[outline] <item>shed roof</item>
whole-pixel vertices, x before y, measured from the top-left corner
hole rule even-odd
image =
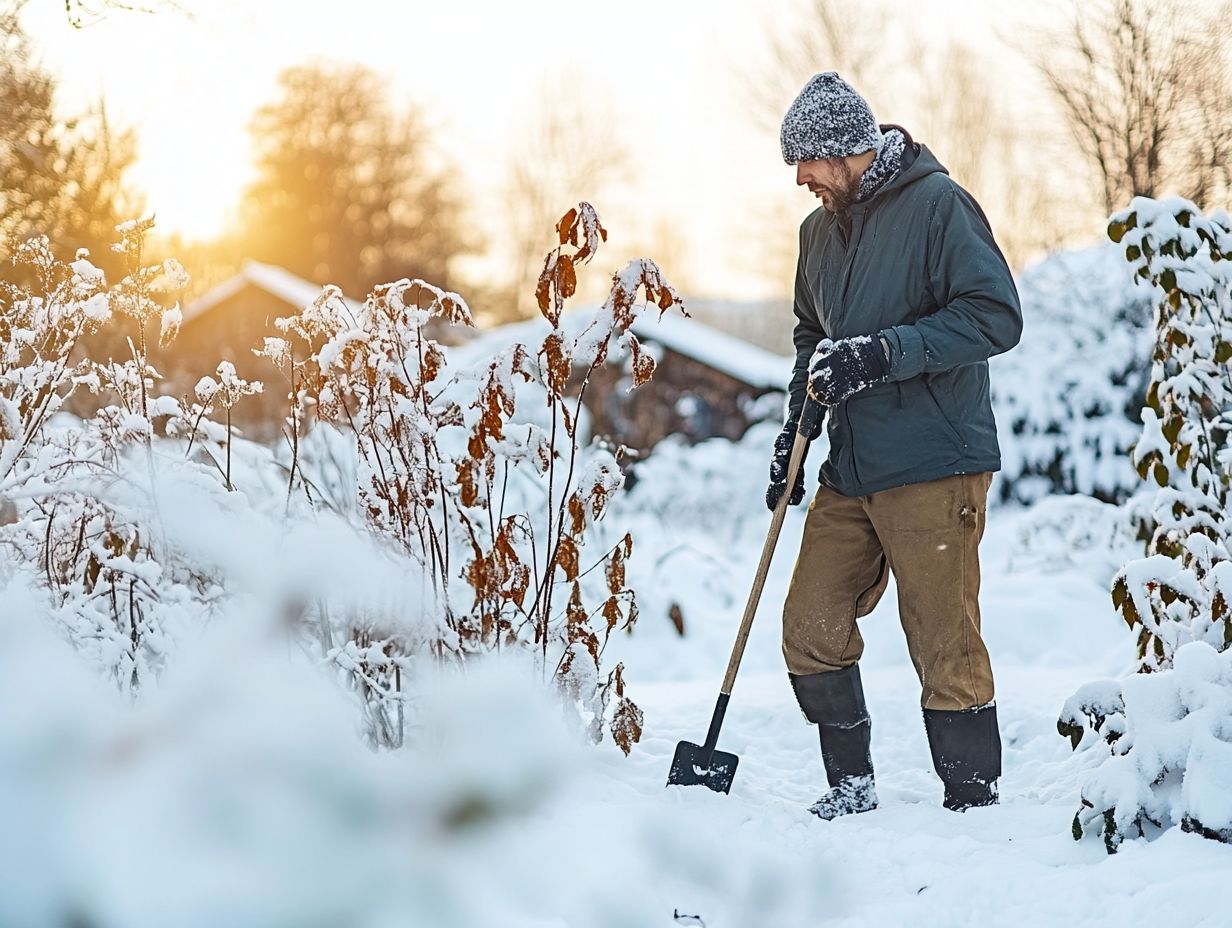
[[[774,354],[737,337],[715,329],[696,320],[670,312],[658,317],[651,311],[641,315],[634,321],[632,329],[639,339],[658,343],[669,349],[715,369],[752,387],[774,390],[785,390],[793,367],[793,359]]]
[[[183,312],[183,322],[186,323],[230,299],[248,286],[254,286],[272,295],[298,310],[314,302],[321,292],[322,288],[280,267],[249,260],[240,273],[216,286],[187,305]],[[360,304],[348,298],[347,303],[352,309],[358,309]]]
[[[778,355],[756,346],[738,337],[722,332],[692,318],[669,312],[659,316],[654,307],[650,307],[632,324],[633,333],[643,342],[656,344],[721,372],[753,388],[782,391],[786,389],[794,362],[792,358]],[[542,340],[551,329],[546,321],[538,317],[531,320],[506,325],[480,332],[464,349],[453,349],[450,357],[464,364],[477,363],[496,351],[516,342],[532,344]],[[562,319],[562,329],[574,335],[591,319],[594,306],[567,312]]]

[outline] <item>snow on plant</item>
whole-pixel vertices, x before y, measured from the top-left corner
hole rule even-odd
[[[6,279],[0,280],[0,484],[0,494],[13,489],[23,478],[20,463],[46,424],[78,387],[97,388],[98,376],[92,361],[72,357],[80,339],[110,320],[112,309],[102,272],[90,263],[83,251],[70,266],[56,260],[46,237],[37,237],[18,245],[11,262],[29,275],[34,284],[27,288]]]
[[[1232,792],[1232,768],[1226,762],[1232,735],[1232,681],[1227,654],[1232,641],[1232,526],[1227,513],[1232,473],[1232,222],[1223,212],[1206,217],[1188,200],[1135,198],[1129,208],[1112,216],[1108,235],[1124,246],[1126,258],[1138,277],[1151,283],[1157,296],[1152,378],[1142,416],[1143,430],[1131,456],[1141,478],[1157,484],[1147,526],[1146,556],[1126,564],[1113,580],[1112,601],[1136,636],[1139,673],[1160,676],[1156,682],[1137,678],[1082,691],[1067,703],[1058,727],[1077,747],[1099,750],[1103,759],[1082,786],[1082,807],[1074,822],[1075,836],[1092,829],[1102,831],[1110,851],[1126,836],[1143,834],[1147,827],[1175,824],[1232,842],[1232,805],[1210,801],[1210,791]]]
[[[82,251],[70,265],[55,260],[46,237],[29,240],[14,252],[15,280],[31,280],[29,285],[4,280],[0,383],[0,492],[11,504],[11,519],[0,532],[0,542],[17,553],[19,561],[39,566],[65,634],[122,690],[134,691],[153,680],[169,648],[165,623],[191,603],[208,601],[217,591],[214,582],[173,558],[149,519],[149,493],[136,485],[133,457],[141,458],[152,483],[152,418],[180,410],[173,398],[151,399],[156,373],[146,357],[146,325],[178,310],[161,306],[153,294],[182,286],[186,277],[176,261],[143,266],[144,237],[154,223],[149,219],[121,224],[118,251],[127,258],[127,275],[111,288]],[[80,337],[110,320],[115,312],[137,322],[137,341],[128,340],[130,356],[122,361],[73,360]],[[79,387],[112,399],[80,427],[51,427],[51,417]]]
[[[1027,325],[1018,348],[990,359],[992,398],[998,422],[1003,465],[998,483],[1003,498],[1029,503],[1055,493],[1088,495],[1115,502],[1128,496],[1138,483],[1126,453],[1139,433],[1138,411],[1144,391],[1151,346],[1151,300],[1148,286],[1126,278],[1123,255],[1109,242],[1098,247],[1054,254],[1023,273],[1017,281]]]
[[[1187,200],[1153,201],[1137,197],[1130,208],[1113,217],[1109,235],[1125,245],[1127,259],[1139,277],[1152,281],[1157,292],[1155,349],[1141,436],[1131,455],[1140,477],[1158,484],[1152,515],[1155,524],[1147,546],[1147,558],[1127,565],[1114,582],[1113,599],[1128,624],[1138,632],[1138,652],[1142,670],[1156,670],[1170,666],[1172,655],[1186,640],[1204,640],[1221,650],[1232,642],[1232,617],[1229,613],[1229,538],[1232,533],[1226,510],[1232,474],[1232,366],[1232,233],[1227,215],[1205,217]]]
[[[225,408],[226,459],[224,475],[226,489],[232,490],[231,470],[232,430],[232,410],[241,398],[262,392],[263,384],[258,381],[249,382],[239,377],[232,362],[223,360],[216,368],[218,379],[203,377],[197,384],[194,391],[198,401],[196,418],[198,422],[216,404]]]
[[[286,372],[292,388],[292,425],[311,417],[353,435],[357,462],[357,503],[368,525],[420,564],[432,581],[425,606],[442,614],[446,631],[433,646],[438,658],[453,659],[514,646],[536,650],[542,670],[571,698],[596,742],[606,728],[625,753],[640,738],[642,713],[625,694],[622,665],[603,673],[601,655],[612,631],[633,626],[637,615],[635,594],[625,583],[625,562],[633,548],[628,535],[586,564],[581,551],[623,479],[612,453],[584,446],[580,432],[582,405],[591,376],[615,347],[631,354],[634,388],[648,381],[655,366],[629,327],[650,302],[663,311],[681,302],[652,261],[638,258],[614,275],[608,298],[578,335],[569,335],[560,323],[565,303],[576,291],[578,266],[590,262],[607,233],[592,206],[583,202],[558,222],[559,245],[547,254],[536,290],[538,306],[552,328],[537,349],[514,343],[477,370],[450,372],[444,348],[425,331],[431,319],[470,326],[471,314],[464,298],[417,279],[381,285],[355,311],[332,286],[298,315],[276,321],[285,338],[268,339],[261,353]],[[351,627],[329,651],[354,677],[380,720],[378,741],[397,744],[401,738],[402,673],[410,656],[407,643],[388,631]],[[297,470],[294,454],[287,489],[295,482]]]

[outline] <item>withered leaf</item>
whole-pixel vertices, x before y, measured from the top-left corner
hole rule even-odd
[[[605,602],[603,608],[603,614],[606,621],[606,629],[609,634],[620,621],[621,613],[617,597],[611,596]]]
[[[577,627],[585,628],[587,620],[587,613],[582,603],[580,586],[576,579],[572,584],[571,596],[566,611],[567,624],[569,628],[569,640],[575,640],[574,636],[578,634]]]
[[[444,355],[436,341],[426,341],[426,346],[421,367],[421,379],[424,384],[433,381],[444,364]],[[396,379],[390,383],[399,383]]]
[[[656,367],[655,359],[641,350],[640,342],[630,333],[630,345],[632,352],[632,378],[634,388],[638,387],[650,380]]]
[[[561,255],[558,260],[556,268],[557,284],[557,289],[561,297],[566,299],[573,296],[577,288],[577,279],[573,259],[567,255]]]
[[[583,504],[579,495],[575,492],[570,498],[568,506],[568,511],[571,519],[570,528],[571,535],[580,535],[585,525],[585,512]]]
[[[625,585],[625,569],[623,555],[621,550],[618,546],[610,558],[606,567],[606,575],[609,591],[614,594],[619,592]]]
[[[564,535],[560,540],[557,552],[556,563],[564,570],[566,579],[572,581],[577,578],[579,571],[579,559],[577,547],[573,539]]]
[[[609,492],[601,485],[597,484],[591,489],[590,500],[590,507],[592,516],[595,520],[599,519],[605,510],[606,506],[609,501]]]
[[[632,745],[640,741],[644,717],[643,712],[630,699],[621,697],[611,724],[611,731],[614,740],[627,757],[631,751]]]
[[[525,601],[531,578],[530,570],[527,566],[519,562],[511,571],[508,589],[508,597],[517,603],[519,607],[524,607]]]
[[[461,490],[461,499],[463,506],[470,507],[477,505],[479,497],[477,485],[477,478],[475,472],[476,465],[473,458],[461,459],[457,464],[457,475]]]
[[[549,253],[544,262],[544,266],[538,278],[535,293],[538,306],[544,316],[550,318],[549,307],[551,303],[552,267],[552,254]]]
[[[576,222],[578,215],[577,208],[572,208],[559,219],[556,225],[556,229],[559,237],[559,244],[563,245],[570,242],[574,244],[577,244],[576,227]]]
[[[541,349],[541,354],[544,358],[545,362],[547,386],[549,390],[557,399],[564,395],[569,376],[571,364],[563,339],[560,333],[554,331],[547,336]]]

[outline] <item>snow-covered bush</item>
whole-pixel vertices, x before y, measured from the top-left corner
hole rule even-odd
[[[168,650],[167,624],[213,599],[216,583],[176,557],[147,516],[150,500],[138,487],[152,471],[153,418],[180,412],[174,398],[153,399],[151,392],[158,373],[147,362],[145,332],[152,320],[178,317],[178,307],[163,307],[154,295],[182,287],[187,275],[175,260],[147,266],[142,263],[144,237],[154,223],[149,219],[122,223],[116,251],[124,257],[128,274],[111,288],[82,251],[69,266],[55,259],[45,237],[28,240],[14,253],[15,279],[0,282],[4,312],[0,340],[0,492],[9,509],[0,538],[25,563],[38,565],[56,605],[56,620],[90,660],[123,690],[134,690],[152,681]],[[101,362],[76,355],[80,338],[112,319],[118,313],[136,322],[138,338],[128,340],[129,358]],[[55,414],[79,388],[104,395],[104,405],[80,427],[55,425]]]
[[[623,479],[612,453],[582,446],[581,409],[590,376],[606,359],[613,342],[632,356],[634,387],[648,380],[655,366],[629,327],[646,305],[636,302],[641,291],[663,311],[680,302],[651,260],[634,260],[614,277],[610,294],[592,320],[574,335],[560,325],[564,302],[576,291],[576,268],[590,261],[606,234],[593,207],[583,202],[557,224],[561,243],[547,257],[537,290],[539,309],[552,328],[536,349],[515,342],[473,370],[452,370],[443,347],[424,333],[432,316],[469,326],[471,314],[463,298],[420,280],[403,280],[376,288],[355,316],[333,287],[298,315],[277,320],[286,337],[269,339],[261,352],[285,371],[293,387],[292,421],[316,420],[354,436],[359,508],[371,530],[394,541],[430,578],[425,605],[440,614],[447,632],[433,645],[442,658],[523,645],[537,649],[542,667],[580,707],[596,741],[605,725],[625,752],[640,737],[641,711],[625,696],[622,665],[604,674],[599,659],[609,634],[636,621],[636,599],[625,581],[625,561],[633,547],[628,534],[586,565],[581,550]],[[407,644],[382,629],[357,629],[349,645],[332,651],[352,671],[378,714],[398,705]],[[584,371],[570,396],[572,371]]]
[[[1131,454],[1140,477],[1157,485],[1147,523],[1146,556],[1126,564],[1113,580],[1112,601],[1136,636],[1139,672],[1158,678],[1130,680],[1079,692],[1066,706],[1058,727],[1081,748],[1103,759],[1082,785],[1082,808],[1074,822],[1075,835],[1092,828],[1102,831],[1110,851],[1126,836],[1144,833],[1145,827],[1176,824],[1232,841],[1232,804],[1222,798],[1232,793],[1232,679],[1227,649],[1232,645],[1232,522],[1227,513],[1232,466],[1232,224],[1226,214],[1204,215],[1188,200],[1135,198],[1129,208],[1112,216],[1108,234],[1121,245],[1136,276],[1151,283],[1157,296],[1152,374],[1140,437]]]
[[[998,483],[1002,499],[1029,502],[1054,493],[1091,495],[1109,501],[1125,499],[1137,482],[1125,454],[1138,432],[1136,418],[1146,384],[1151,346],[1149,289],[1126,278],[1123,257],[1111,244],[1053,255],[1021,274],[1017,282],[1023,306],[1024,328],[1021,342],[1015,349],[990,359],[992,397],[998,422],[1003,465]]]
[[[576,268],[590,260],[606,234],[593,208],[584,203],[559,223],[560,243],[547,257],[537,296],[552,330],[536,350],[514,344],[482,363],[454,367],[424,329],[432,315],[469,325],[469,310],[461,297],[416,280],[377,287],[355,316],[332,287],[296,316],[279,321],[285,334],[256,350],[278,362],[291,380],[290,461],[241,439],[231,425],[230,409],[263,385],[245,382],[225,360],[184,398],[154,394],[159,376],[145,358],[146,330],[158,322],[163,341],[175,338],[180,310],[158,304],[156,294],[183,285],[183,272],[175,262],[146,267],[140,260],[149,219],[119,228],[130,273],[112,288],[83,256],[69,268],[55,262],[45,241],[27,244],[18,255],[38,272],[31,292],[6,283],[0,395],[0,491],[5,501],[0,547],[43,579],[63,634],[126,693],[154,684],[180,638],[241,602],[281,615],[298,643],[316,650],[353,685],[372,743],[399,747],[409,729],[407,673],[423,655],[450,662],[509,648],[536,655],[541,674],[559,687],[595,741],[608,731],[626,754],[640,736],[642,715],[625,691],[624,668],[600,666],[607,637],[637,620],[636,600],[624,570],[634,542],[627,533],[591,558],[595,526],[623,482],[614,454],[583,441],[579,411],[588,380],[570,380],[571,370],[595,370],[612,351],[631,354],[636,385],[647,381],[655,365],[628,328],[650,299],[662,312],[680,302],[651,260],[634,260],[614,277],[609,298],[586,325],[563,331],[560,313],[576,287]],[[71,362],[80,334],[106,322],[115,311],[137,322],[129,359]],[[98,392],[106,405],[87,421],[51,417],[76,388]]]
[[[1063,707],[1061,719],[1067,733],[1094,765],[1082,785],[1082,809],[1074,819],[1074,837],[1079,840],[1087,830],[1100,832],[1110,853],[1127,837],[1142,836],[1172,825],[1226,842],[1232,842],[1232,650],[1217,651],[1205,642],[1190,642],[1177,651],[1169,668],[1164,672],[1134,675],[1123,681],[1104,680],[1082,687]]]

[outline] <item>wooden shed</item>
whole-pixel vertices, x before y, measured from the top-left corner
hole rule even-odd
[[[668,435],[679,435],[691,443],[716,436],[738,440],[753,422],[781,417],[792,361],[687,317],[649,312],[635,321],[634,332],[658,365],[651,383],[632,391],[627,359],[613,358],[594,374],[586,396],[592,432],[643,456]],[[242,399],[233,412],[233,422],[249,439],[276,441],[289,410],[288,385],[283,374],[266,359],[253,354],[267,336],[278,336],[275,319],[294,314],[317,298],[322,288],[279,267],[250,261],[241,272],[185,306],[178,338],[154,360],[175,394],[190,394],[200,377],[214,374],[220,360],[231,361],[240,377],[264,383],[264,393]],[[542,319],[482,332],[468,347],[450,349],[450,358],[473,363],[517,340],[536,346],[547,330]],[[430,333],[441,341],[456,340],[461,333],[450,330]],[[346,300],[356,310],[358,302]]]
[[[793,359],[772,354],[741,339],[685,317],[651,312],[636,319],[632,331],[657,360],[656,370],[650,383],[630,392],[631,380],[627,363],[611,363],[593,375],[588,395],[593,431],[644,455],[668,435],[679,435],[692,443],[716,436],[737,441],[753,422],[782,417],[784,406],[784,395],[792,370]]]
[[[252,350],[263,346],[265,337],[281,335],[274,324],[277,318],[293,315],[320,296],[321,287],[276,266],[249,261],[241,272],[184,306],[179,336],[155,361],[175,394],[190,394],[201,377],[214,375],[219,361],[230,361],[241,378],[263,382],[264,393],[243,398],[233,411],[233,422],[247,437],[263,441],[276,440],[289,410],[289,385],[285,376],[265,358],[254,355]],[[360,305],[348,299],[356,309]]]
[[[634,457],[645,456],[660,440],[674,435],[692,443],[715,437],[739,440],[753,422],[782,419],[785,409],[785,393],[794,359],[769,352],[738,337],[673,312],[660,316],[652,309],[637,319],[632,328],[644,350],[657,361],[652,381],[633,391],[629,357],[613,347],[606,364],[592,374],[585,396],[591,434],[629,448]],[[451,351],[450,358],[464,367],[479,364],[517,342],[534,352],[550,330],[542,318],[482,331],[467,347]],[[591,312],[583,308],[565,314],[561,324],[567,335],[576,336],[591,318]],[[576,392],[583,370],[576,369],[571,392]]]

